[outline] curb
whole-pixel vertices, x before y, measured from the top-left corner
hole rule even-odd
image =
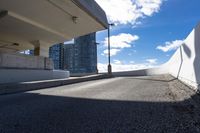
[[[81,77],[70,79],[51,80],[40,81],[30,82],[16,83],[4,84],[0,84],[0,95],[3,95],[16,93],[29,91],[33,90],[44,89],[53,87],[57,87],[59,86],[72,84],[77,83],[89,81],[103,79],[107,78],[111,78],[112,76],[105,74],[103,75],[95,75],[91,76]]]

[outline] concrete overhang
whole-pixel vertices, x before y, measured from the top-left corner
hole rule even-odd
[[[0,0],[0,51],[7,49],[16,50],[16,51],[28,49],[32,49],[34,46],[30,43],[36,40],[40,40],[48,43],[50,46],[56,43],[60,43],[70,39],[90,33],[106,29],[108,25],[107,19],[105,13],[94,0]]]

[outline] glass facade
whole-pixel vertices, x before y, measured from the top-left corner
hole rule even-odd
[[[91,34],[83,36],[76,38],[75,37],[74,52],[74,73],[92,73],[97,72],[97,52],[96,37],[96,33],[91,33]]]
[[[93,33],[91,34],[79,37],[74,39],[74,44],[64,44],[54,45],[54,46],[50,48],[50,58],[52,58],[54,62],[55,69],[63,69],[68,70],[72,73],[97,73],[97,50],[96,37],[96,33]]]
[[[64,69],[69,70],[71,73],[74,69],[74,44],[65,44],[64,47]]]
[[[63,44],[57,44],[49,48],[49,57],[53,60],[54,64],[54,69],[61,70],[65,69],[64,68],[63,59],[63,51],[64,53],[63,48]]]

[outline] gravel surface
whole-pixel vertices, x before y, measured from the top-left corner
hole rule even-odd
[[[169,75],[162,75],[158,76],[132,77],[120,77],[87,82],[40,90],[8,95],[0,96],[0,133],[196,133],[200,132],[199,105],[199,96],[187,87]]]

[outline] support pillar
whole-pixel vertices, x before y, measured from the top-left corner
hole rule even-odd
[[[48,43],[38,40],[30,42],[34,45],[34,54],[35,56],[44,57],[44,69],[53,69],[53,65],[54,67],[52,59],[49,58],[49,45],[50,47],[49,43]]]
[[[37,41],[30,42],[34,45],[34,55],[36,56],[49,57],[49,47],[48,43],[41,41],[37,40]]]

